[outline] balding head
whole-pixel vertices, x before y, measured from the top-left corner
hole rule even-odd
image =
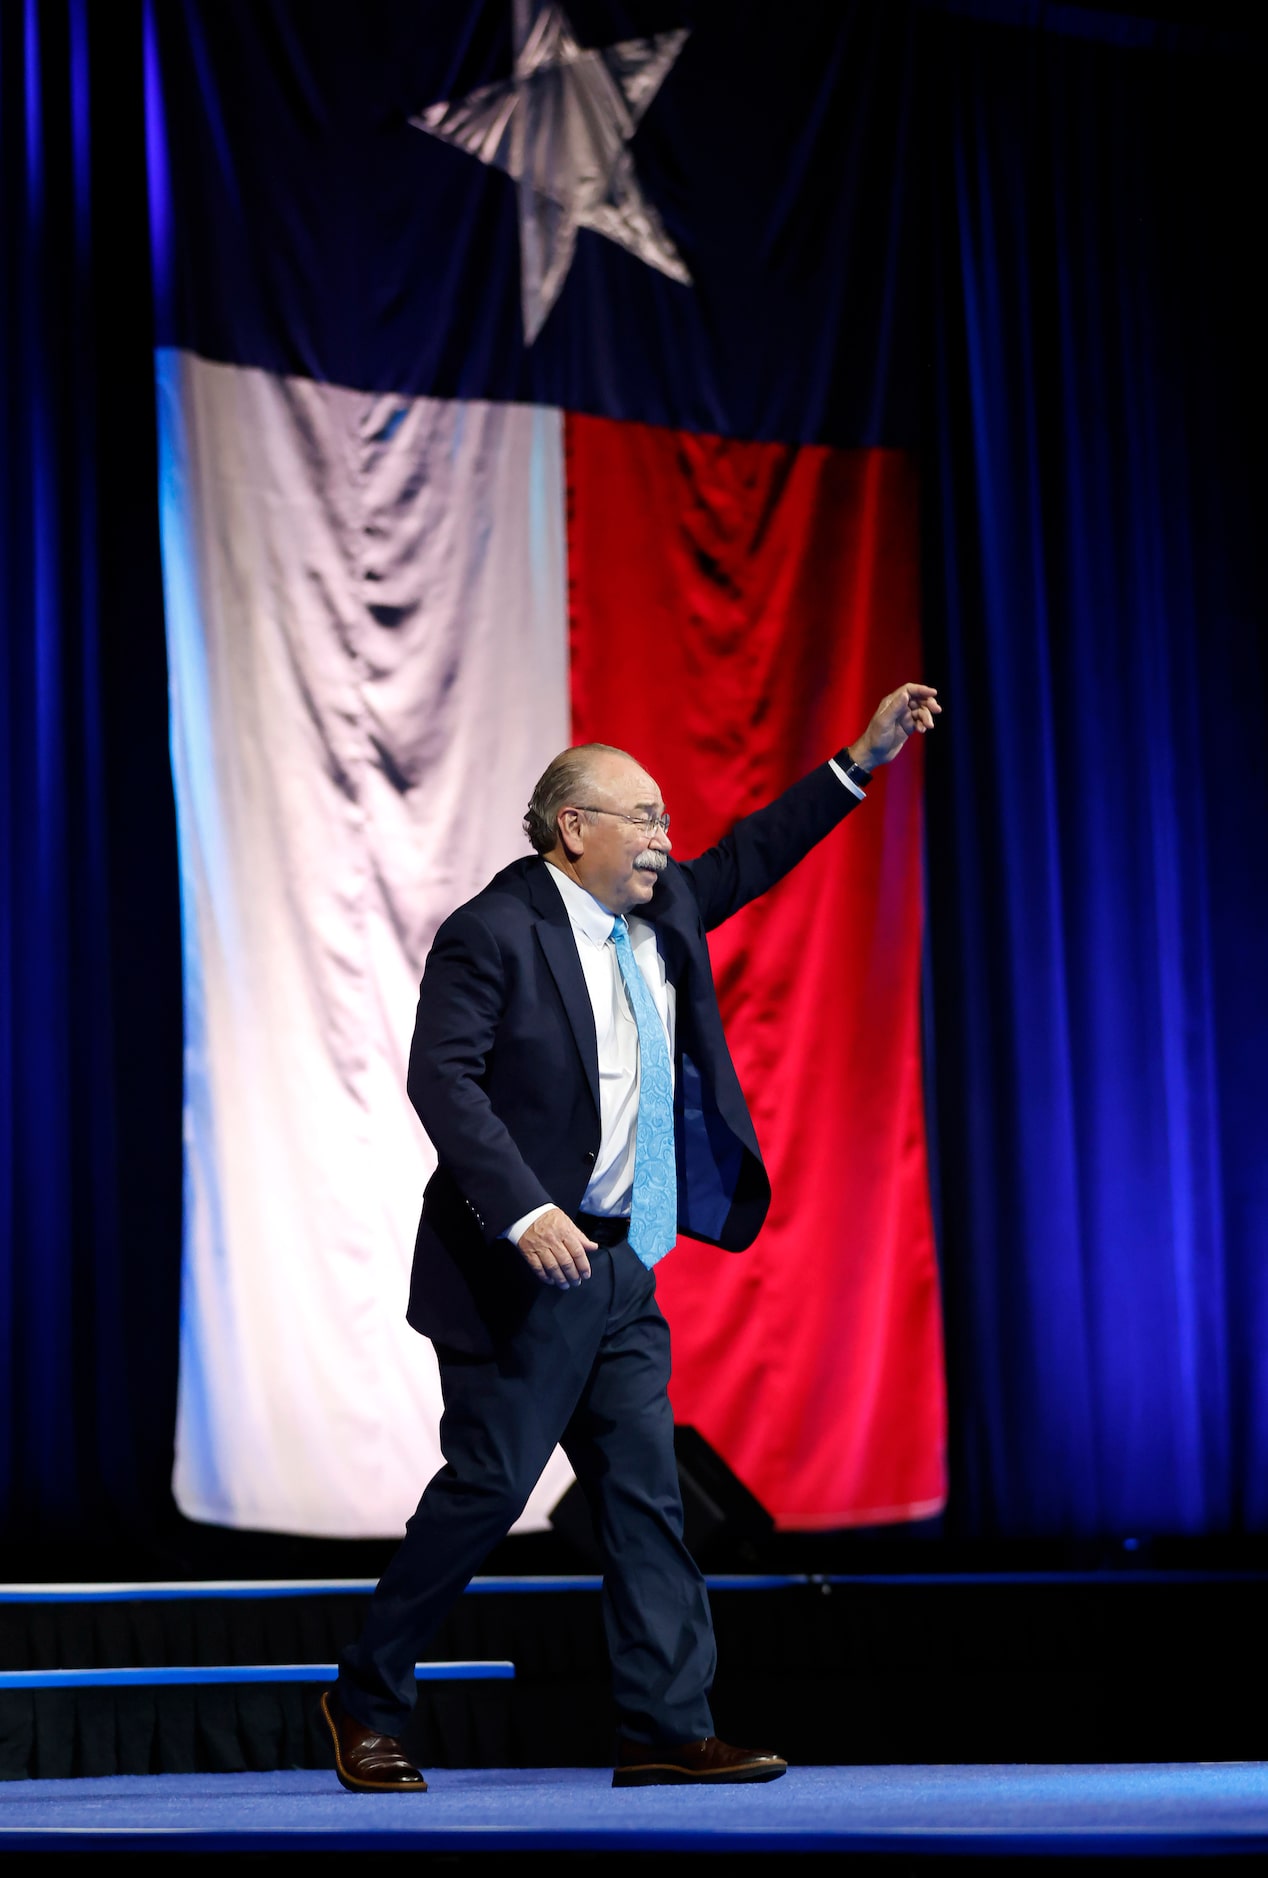
[[[591,800],[591,784],[599,788],[605,759],[615,759],[639,767],[628,753],[613,746],[596,742],[568,748],[554,758],[536,784],[523,820],[524,832],[538,853],[547,854],[557,845],[559,838],[557,819],[561,809],[580,800]]]
[[[651,820],[664,812],[658,785],[629,753],[609,745],[593,743],[566,750],[552,761],[534,789],[523,826],[535,849],[562,872],[573,878],[614,914],[629,912],[649,902],[670,850],[668,835]]]

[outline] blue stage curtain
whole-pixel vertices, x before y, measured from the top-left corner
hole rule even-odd
[[[903,190],[922,204],[907,291],[920,293],[929,362],[922,389],[928,669],[949,710],[929,749],[930,1036],[953,1413],[950,1532],[977,1536],[1262,1531],[1268,1523],[1268,1014],[1262,518],[1264,300],[1257,282],[1263,166],[1263,56],[1251,47],[1057,6],[950,0],[916,10],[912,45],[920,69]],[[6,1538],[111,1537],[169,1509],[179,1274],[179,939],[158,566],[140,0],[8,0],[0,15],[0,606],[0,1513]],[[896,178],[868,177],[878,203]]]
[[[933,1011],[942,1225],[954,1425],[952,1529],[980,1535],[1238,1532],[1268,1525],[1268,925],[1262,551],[1265,305],[1259,259],[1264,161],[1263,61],[1251,48],[1126,20],[1043,7],[1026,29],[983,19],[925,14],[922,89],[930,274],[926,511],[928,664],[949,709],[929,767]]]
[[[179,1153],[179,1078],[160,1059],[180,1056],[164,949],[177,945],[170,797],[162,768],[164,689],[153,482],[154,422],[148,335],[139,11],[130,4],[91,9],[85,0],[18,0],[0,10],[0,179],[5,292],[0,297],[0,605],[0,1403],[0,1501],[10,1537],[52,1537],[162,1499],[170,1463],[177,1250],[170,1172]],[[169,1241],[158,1247],[152,1229],[165,1223]],[[125,207],[135,174],[136,208]]]

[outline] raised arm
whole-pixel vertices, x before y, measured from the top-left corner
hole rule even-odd
[[[714,927],[776,884],[860,802],[831,764],[824,763],[759,811],[741,819],[717,845],[682,867],[699,905],[706,930]],[[912,734],[923,734],[934,727],[935,716],[941,712],[934,687],[909,682],[883,698],[864,733],[834,759],[840,770],[853,763],[870,772],[894,760]]]

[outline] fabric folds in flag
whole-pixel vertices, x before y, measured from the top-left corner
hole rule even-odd
[[[590,736],[632,748],[661,783],[684,858],[859,732],[882,691],[921,672],[903,197],[906,7],[823,9],[793,46],[756,3],[675,19],[663,6],[376,3],[351,16],[283,1],[268,11],[196,1],[149,14],[147,84],[173,761],[181,852],[186,1034],[186,1190],[177,1500],[195,1518],[299,1533],[393,1533],[438,1461],[435,1364],[402,1319],[417,1202],[434,1159],[403,1094],[416,985],[437,923],[525,845],[519,822],[533,781],[561,746]],[[920,1093],[921,764],[911,750],[802,869],[712,937],[724,1017],[776,1190],[769,1226],[742,1259],[683,1241],[656,1272],[675,1341],[674,1400],[786,1527],[921,1517],[944,1499],[942,1348]],[[587,108],[614,114],[554,148],[524,146],[536,126],[565,126],[583,74]],[[423,125],[471,124],[497,93],[507,139],[449,140]],[[528,61],[569,42],[575,67],[551,69],[548,111]],[[568,1475],[557,1456],[525,1515],[540,1525]],[[597,180],[573,159],[582,147],[611,165]]]
[[[717,930],[710,943],[727,1031],[773,1184],[772,1212],[753,1250],[739,1259],[684,1242],[658,1270],[658,1291],[675,1333],[674,1405],[677,1419],[697,1426],[784,1524],[805,1529],[926,1517],[942,1505],[944,1416],[937,1266],[929,1207],[920,1053],[921,744],[873,780],[866,802],[782,884]],[[573,416],[567,424],[573,733],[604,738],[616,727],[662,785],[678,854],[696,854],[806,770],[833,743],[833,726],[863,722],[892,671],[918,668],[920,641],[915,561],[916,477],[906,452],[743,444]]]

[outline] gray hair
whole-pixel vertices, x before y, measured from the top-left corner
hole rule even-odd
[[[536,784],[523,819],[524,831],[534,849],[541,855],[555,849],[559,839],[557,820],[560,811],[566,806],[575,806],[576,795],[589,793],[593,786],[592,780],[593,758],[598,755],[609,754],[629,759],[627,752],[606,744],[596,742],[568,748],[554,758]]]

